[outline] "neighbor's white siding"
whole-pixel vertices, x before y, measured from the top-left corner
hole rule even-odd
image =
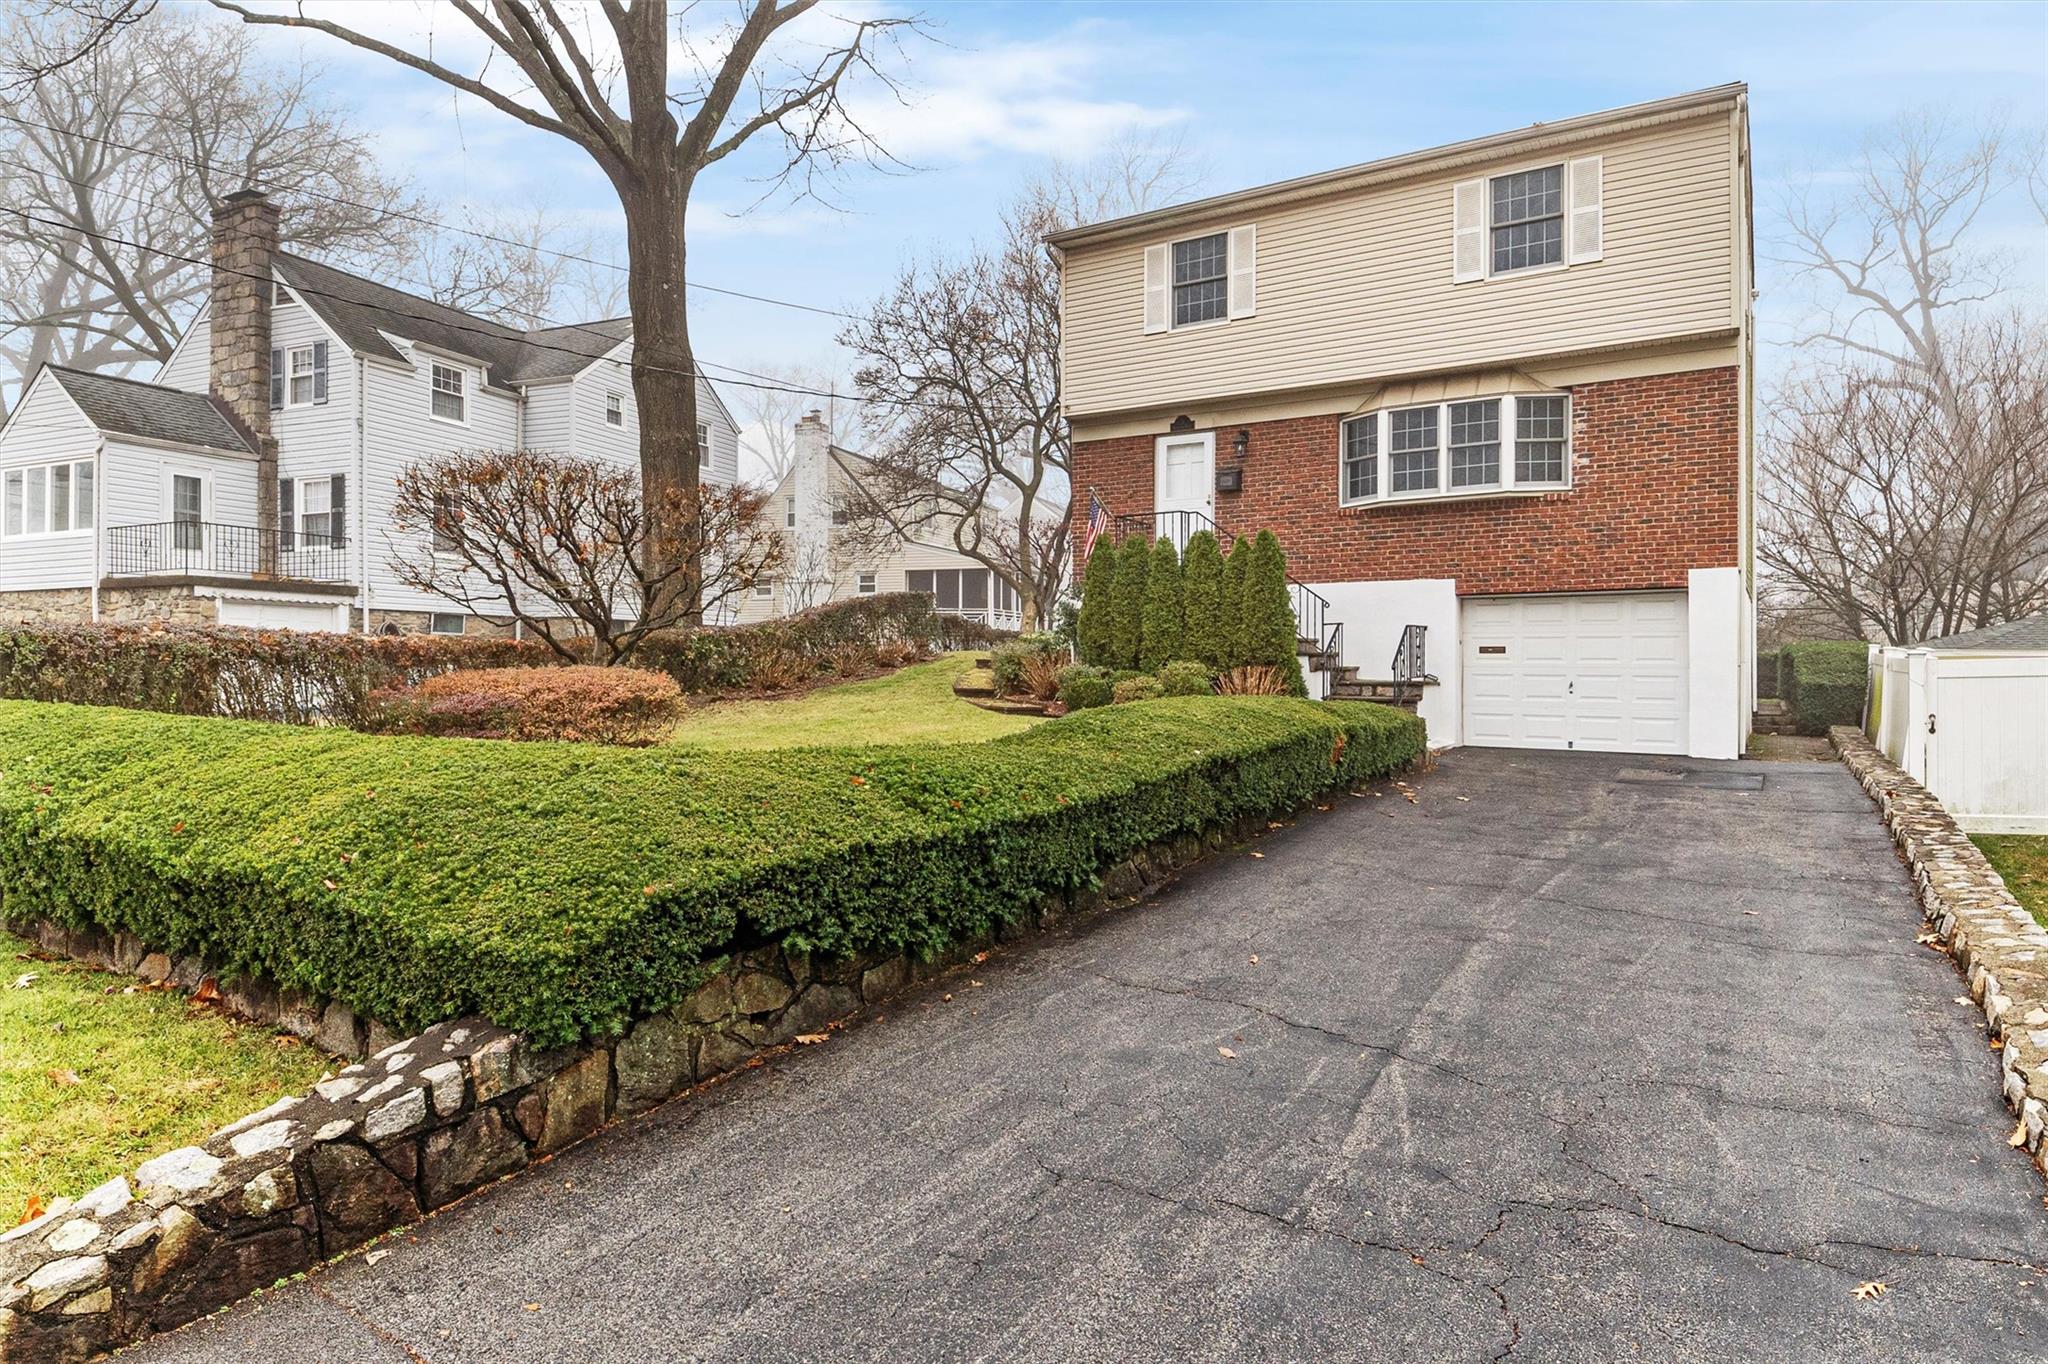
[[[0,470],[61,461],[91,460],[96,456],[100,435],[53,377],[41,371],[0,434]],[[93,534],[90,530],[49,536],[0,537],[0,592],[89,586],[92,574]]]
[[[1410,373],[1478,367],[1514,359],[1661,341],[1738,327],[1743,314],[1736,114],[1724,110],[1541,153],[1521,149],[1499,160],[1270,209],[1187,224],[1133,239],[1072,247],[1064,263],[1064,402],[1072,417],[1183,404],[1205,399],[1346,384]],[[1459,283],[1453,280],[1453,187],[1464,181],[1591,155],[1603,158],[1604,253],[1599,261]],[[1144,314],[1146,248],[1248,224],[1256,227],[1257,312],[1223,322],[1147,333]]]
[[[205,480],[204,520],[221,525],[252,527],[256,525],[256,479],[254,459],[225,453],[173,450],[132,442],[111,435],[107,437],[102,471],[106,486],[103,502],[105,526],[152,525],[172,520],[171,478],[177,474],[192,474]]]
[[[190,392],[206,392],[209,386],[210,344],[210,312],[202,311],[179,340],[171,356],[161,367],[153,382]]]
[[[324,404],[289,406],[271,413],[272,431],[278,443],[280,479],[295,479],[343,474],[349,481],[352,499],[356,477],[356,411],[357,365],[354,356],[326,330],[315,314],[302,304],[280,306],[273,310],[272,347],[286,351],[324,341],[329,345],[328,401]],[[203,372],[198,387],[205,389]]]
[[[526,387],[522,444],[529,450],[565,453],[572,449],[572,410],[573,384],[567,380]]]

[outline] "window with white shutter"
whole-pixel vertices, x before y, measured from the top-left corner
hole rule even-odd
[[[1144,331],[1149,334],[1255,316],[1257,305],[1257,246],[1255,225],[1242,225],[1144,249]]]
[[[1465,283],[1547,267],[1561,267],[1599,261],[1603,253],[1602,160],[1596,155],[1460,182],[1453,186],[1453,283]]]
[[[1569,207],[1567,230],[1567,260],[1575,265],[1602,259],[1604,244],[1602,158],[1596,155],[1574,159],[1568,163]]]

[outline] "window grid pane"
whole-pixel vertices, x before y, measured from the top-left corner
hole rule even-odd
[[[1173,282],[1174,326],[1224,318],[1227,313],[1227,284],[1225,279],[1227,256],[1226,234],[1218,234],[1176,243],[1173,247]]]
[[[74,466],[74,487],[72,524],[74,529],[91,529],[94,524],[95,500],[95,469],[92,463],[82,462]]]
[[[23,471],[8,471],[5,477],[5,502],[4,533],[11,536],[23,534],[25,530],[24,517],[25,498],[24,494],[25,476]]]
[[[464,375],[462,370],[437,364],[432,367],[432,411],[435,416],[457,421],[464,420]]]
[[[1500,481],[1500,425],[1498,400],[1452,403],[1449,408],[1449,435],[1450,481],[1452,487],[1476,487],[1497,485]]]
[[[1522,398],[1517,402],[1515,463],[1517,484],[1563,483],[1566,477],[1565,454],[1567,435],[1566,401],[1563,397]]]
[[[1495,178],[1491,182],[1492,270],[1499,273],[1562,261],[1563,208],[1562,201],[1563,166],[1559,165]]]
[[[47,530],[47,467],[35,467],[27,470],[27,495],[26,528],[30,534],[42,533]]]
[[[1378,496],[1377,416],[1368,416],[1346,422],[1343,430],[1344,498],[1348,501],[1369,499]]]
[[[1439,487],[1438,448],[1438,408],[1428,407],[1396,411],[1389,414],[1389,469],[1390,491],[1396,493],[1432,490]]]
[[[52,482],[50,531],[61,532],[71,528],[72,487],[72,468],[69,464],[52,466],[51,475]]]

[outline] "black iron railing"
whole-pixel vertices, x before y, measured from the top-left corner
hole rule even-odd
[[[1391,665],[1391,674],[1397,701],[1412,691],[1419,696],[1422,685],[1437,681],[1427,670],[1426,647],[1427,627],[1418,623],[1405,626]]]
[[[270,578],[333,583],[350,582],[346,537],[197,521],[175,521],[108,528],[105,532],[105,572],[109,577],[158,576]]]
[[[1343,623],[1330,619],[1331,605],[1327,599],[1290,575],[1288,581],[1297,623],[1298,636],[1305,644],[1304,652],[1326,668],[1335,668],[1341,660]],[[1223,533],[1210,516],[1199,510],[1174,510],[1119,514],[1112,519],[1112,541],[1119,544],[1131,535],[1170,540],[1183,553],[1190,537],[1199,530],[1208,530],[1223,540]],[[1222,547],[1228,551],[1227,540]]]

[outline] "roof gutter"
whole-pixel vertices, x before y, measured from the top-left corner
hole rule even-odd
[[[1127,239],[1161,228],[1254,208],[1263,209],[1457,168],[1534,145],[1560,145],[1697,116],[1721,108],[1733,109],[1746,96],[1747,84],[1736,82],[1657,100],[1553,122],[1539,122],[1526,127],[1248,189],[1048,234],[1044,240],[1057,250]]]

